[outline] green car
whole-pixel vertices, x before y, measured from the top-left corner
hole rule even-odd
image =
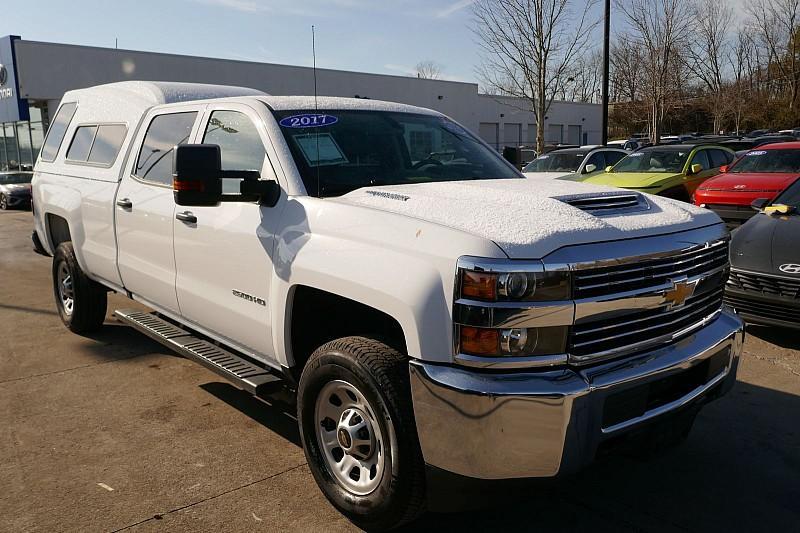
[[[735,158],[734,152],[727,148],[715,145],[658,145],[641,149],[628,155],[612,167],[608,167],[605,172],[590,175],[581,180],[586,183],[596,183],[645,192],[688,202],[700,184],[707,179],[719,174],[721,166],[730,164]],[[577,181],[576,177],[567,177],[571,179]]]

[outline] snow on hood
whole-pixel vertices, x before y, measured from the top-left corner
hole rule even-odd
[[[610,187],[555,180],[509,179],[430,183],[361,188],[333,200],[393,212],[460,230],[494,241],[512,258],[541,258],[565,245],[596,242],[652,235],[695,228],[721,222],[711,211],[669,199],[646,195],[652,208],[641,212],[599,217],[576,208],[555,198],[587,193],[621,192]]]

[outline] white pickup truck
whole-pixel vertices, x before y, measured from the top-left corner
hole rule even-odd
[[[117,318],[257,395],[280,386],[297,391],[298,420],[308,464],[324,495],[359,527],[388,529],[414,519],[440,492],[439,482],[558,476],[582,468],[603,448],[634,434],[686,433],[702,403],[724,394],[734,383],[743,337],[742,322],[721,304],[728,267],[728,234],[714,213],[660,197],[570,182],[528,180],[477,137],[440,113],[412,106],[358,99],[273,96],[242,88],[171,83],[125,82],[67,92],[55,116],[34,171],[35,240],[53,260],[54,297],[62,320],[75,333],[103,326],[108,290],[124,294],[154,311],[116,310]]]

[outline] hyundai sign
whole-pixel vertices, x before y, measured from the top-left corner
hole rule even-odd
[[[7,122],[13,122],[23,120],[29,120],[29,112],[27,100],[19,98],[19,92],[17,80],[15,62],[14,41],[20,37],[15,36],[0,37],[0,123]]]

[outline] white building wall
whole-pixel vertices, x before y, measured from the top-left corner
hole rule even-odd
[[[274,95],[313,95],[313,69],[304,67],[250,62],[39,42],[20,39],[15,45],[20,94],[24,98],[57,102],[66,91],[104,83],[127,80],[176,81],[236,85],[255,88]],[[480,95],[477,84],[323,69],[317,69],[317,90],[320,95],[352,97],[356,96],[407,103],[437,110],[455,119],[474,132],[481,132],[486,141],[500,148],[518,137],[524,143],[536,136],[527,132],[534,119],[528,103],[520,99]],[[554,102],[548,115],[547,123],[564,124],[565,137],[569,125],[579,125],[588,135],[588,143],[600,142],[600,109],[599,105]],[[51,117],[55,110],[55,106],[49,106]],[[510,124],[508,133],[505,124]]]

